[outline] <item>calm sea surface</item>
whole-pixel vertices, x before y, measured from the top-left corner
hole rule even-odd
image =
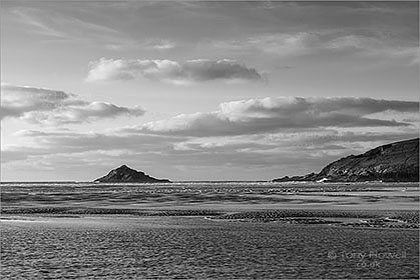
[[[419,234],[417,229],[382,229],[346,228],[327,225],[300,225],[271,222],[246,222],[219,220],[211,220],[204,216],[160,216],[146,217],[127,215],[55,215],[53,210],[49,215],[33,214],[2,215],[1,226],[1,275],[2,279],[184,279],[256,279],[303,279],[371,278],[380,279],[419,279]],[[134,209],[208,209],[231,212],[254,209],[303,208],[332,208],[369,209],[373,207],[396,209],[418,209],[418,185],[408,184],[391,185],[381,184],[307,184],[235,183],[179,183],[168,185],[119,185],[69,184],[2,184],[2,209],[37,209],[48,207]]]

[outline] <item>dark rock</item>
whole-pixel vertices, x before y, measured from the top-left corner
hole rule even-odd
[[[306,175],[300,176],[291,176],[293,177],[285,176],[284,177],[277,179],[272,180],[275,182],[280,182],[297,181],[313,181],[317,178],[315,177],[319,174],[313,173],[311,173]]]
[[[116,183],[122,182],[145,183],[170,183],[170,181],[166,179],[157,179],[150,176],[141,171],[137,171],[126,166],[127,165],[123,165],[111,171],[107,175],[102,177],[95,180],[95,182]]]
[[[331,163],[322,169],[318,175],[313,173],[303,176],[285,177],[273,180],[275,182],[298,181],[319,181],[342,182],[384,181],[385,182],[419,182],[419,138],[384,145],[368,151],[364,154],[347,156]]]

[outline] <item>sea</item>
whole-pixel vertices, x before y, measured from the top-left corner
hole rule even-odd
[[[385,223],[380,219],[369,223],[364,217],[373,217],[378,214],[390,219],[398,213],[411,214],[418,223],[419,203],[419,185],[414,183],[307,183],[297,182],[283,183],[261,182],[179,182],[163,184],[111,184],[78,182],[36,183],[1,183],[1,215],[0,220],[1,258],[0,271],[1,279],[419,279],[419,228],[381,226]],[[300,212],[333,219],[335,215],[352,221],[351,226],[343,226],[332,223],[304,222],[291,222],[280,219],[253,219],[256,217]]]

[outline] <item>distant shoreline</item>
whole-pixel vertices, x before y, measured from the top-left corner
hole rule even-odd
[[[126,182],[103,182],[105,183],[90,181],[1,181],[0,184],[62,184],[66,183],[83,184],[105,184],[103,185],[112,184],[145,184],[149,185],[162,184],[168,184],[166,185],[181,183],[261,183],[284,184],[349,184],[353,185],[362,184],[416,184],[420,183],[415,181],[397,182],[389,182],[373,181],[351,182],[342,181],[332,182],[327,182],[305,181],[294,181],[278,182],[274,182],[271,180],[227,180],[229,181],[217,180],[214,181],[210,180],[201,180],[197,181],[191,180],[192,181],[184,180],[178,181],[173,181],[169,183],[164,182],[156,183]]]

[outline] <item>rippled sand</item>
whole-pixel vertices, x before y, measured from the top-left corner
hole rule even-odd
[[[261,183],[177,183],[160,185],[82,184],[2,184],[1,249],[1,279],[115,279],[256,279],[337,279],[341,278],[366,279],[419,279],[418,188],[416,184],[284,184]]]
[[[29,221],[9,220],[1,222],[2,254],[2,278],[7,279],[45,279],[68,278],[91,279],[188,278],[247,279],[254,278],[273,279],[310,278],[314,279],[327,278],[374,278],[378,279],[393,278],[418,278],[418,231],[388,229],[374,230],[331,227],[320,225],[305,226],[270,223],[248,223],[216,222],[198,217],[160,217],[141,217],[33,218]],[[387,258],[379,253],[395,254]],[[357,257],[357,254],[366,254],[365,258]]]
[[[419,185],[414,183],[330,183],[326,184],[312,183],[272,183],[237,182],[233,183],[183,183],[161,184],[109,184],[75,183],[51,184],[40,183],[36,184],[1,184],[1,195],[2,208],[15,207],[84,207],[95,208],[99,207],[124,208],[201,209],[263,209],[286,209],[295,208],[322,209],[333,208],[337,209],[412,210],[418,209],[419,197]]]

